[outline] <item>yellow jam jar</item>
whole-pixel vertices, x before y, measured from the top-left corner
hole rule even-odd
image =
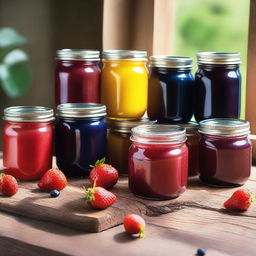
[[[140,119],[146,111],[147,107],[148,83],[148,71],[146,66],[147,58],[147,51],[127,50],[108,50],[102,52],[103,64],[101,78],[101,103],[107,105],[107,114],[109,118],[113,119],[136,120]]]
[[[128,176],[128,151],[131,144],[130,138],[131,134],[131,129],[138,125],[145,124],[151,124],[156,121],[149,121],[147,118],[135,121],[124,120],[112,119],[107,119],[108,134],[107,145],[107,153],[108,163],[110,164],[118,170],[120,176]]]

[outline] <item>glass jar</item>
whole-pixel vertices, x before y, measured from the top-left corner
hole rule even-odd
[[[239,68],[241,62],[239,53],[223,53],[207,52],[197,53],[198,65],[198,69],[195,75],[196,90],[195,97],[195,118],[198,122],[205,119],[214,118],[239,118],[240,114],[241,88],[241,74]]]
[[[229,187],[230,186],[239,186],[244,184],[250,176],[252,157],[252,148],[250,140],[248,139],[249,129],[249,122],[237,119],[209,119],[200,122],[199,132],[201,136],[199,144],[199,168],[201,181],[209,185]]]
[[[198,127],[199,127],[198,123],[191,121],[191,122],[184,124],[179,124],[179,126],[182,126],[186,131],[187,141],[186,139],[186,144],[188,148],[189,153],[188,168],[188,174],[189,176],[193,176],[198,175],[199,171],[199,139],[200,137],[198,131]]]
[[[106,113],[106,109],[105,105],[90,103],[65,103],[67,104],[62,104],[57,107],[57,119],[55,131],[56,145],[56,158],[57,166],[68,176],[79,177],[88,175],[90,170],[90,165],[93,165],[96,161],[106,156],[106,144],[107,128],[105,119]]]
[[[146,65],[147,57],[146,51],[113,50],[103,51],[103,64],[101,80],[101,102],[107,106],[107,113],[109,118],[131,120],[138,120],[143,116],[147,108],[148,78],[148,73]]]
[[[163,56],[152,56],[150,59],[150,63],[151,69],[149,81],[148,104],[148,115],[151,120],[158,120],[159,123],[185,123],[189,122],[193,114],[194,79],[191,73],[192,65],[192,59],[187,57]]]
[[[132,129],[132,137],[131,135],[132,144],[129,150],[129,163],[128,167],[129,179],[129,187],[132,193],[136,195],[144,198],[160,200],[174,198],[178,196],[185,191],[187,185],[188,167],[188,149],[185,143],[186,140],[185,129],[179,126],[169,125],[156,125],[141,125]]]
[[[99,51],[91,50],[63,49],[57,51],[57,62],[55,72],[55,102],[56,106],[60,104],[67,103],[100,103],[100,80],[99,55]]]
[[[128,152],[131,145],[130,137],[131,135],[131,129],[136,126],[143,124],[153,123],[154,122],[147,119],[143,119],[135,121],[122,120],[112,119],[107,119],[108,128],[108,132],[107,153],[108,163],[115,167],[119,171],[119,175],[128,176]]]
[[[53,132],[53,126],[52,122],[54,118],[52,109],[46,107],[34,106],[15,106],[4,109],[4,118],[5,122],[3,130],[3,160],[4,172],[11,175],[20,180],[31,180],[40,179],[45,172],[52,167],[52,154]]]

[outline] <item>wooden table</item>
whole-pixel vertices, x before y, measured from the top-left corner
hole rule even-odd
[[[256,255],[256,247],[255,243],[256,233],[256,204],[250,208],[247,212],[241,213],[234,213],[226,211],[222,208],[223,199],[228,197],[235,189],[222,189],[210,188],[203,186],[194,178],[190,182],[190,188],[178,199],[174,200],[172,204],[156,207],[147,213],[145,217],[147,225],[146,232],[146,237],[142,239],[138,239],[127,236],[123,231],[122,225],[120,225],[99,233],[88,233],[53,223],[36,220],[29,218],[12,215],[5,212],[0,212],[0,255],[66,255],[88,255],[92,256],[111,255],[158,255],[162,256],[167,255],[176,255],[183,256],[195,255],[196,250],[201,246],[207,249],[207,256],[248,256]],[[245,186],[256,195],[256,168],[253,166],[252,176]],[[184,199],[190,198],[192,192],[194,199],[188,202]]]

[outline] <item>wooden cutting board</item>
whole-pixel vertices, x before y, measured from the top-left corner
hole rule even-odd
[[[19,191],[14,197],[0,197],[0,210],[15,214],[37,219],[56,223],[89,232],[99,232],[115,226],[121,224],[125,215],[132,213],[139,214],[145,217],[147,222],[182,229],[184,228],[184,224],[190,223],[194,229],[199,223],[211,224],[212,221],[216,221],[216,214],[218,214],[218,219],[222,219],[226,222],[236,222],[240,225],[249,226],[256,221],[256,207],[252,207],[248,211],[241,213],[233,213],[223,209],[223,203],[235,189],[219,189],[202,186],[197,178],[190,179],[189,184],[189,188],[183,195],[176,199],[164,201],[155,201],[145,200],[135,197],[129,192],[126,178],[121,178],[116,186],[112,190],[117,196],[118,200],[114,205],[105,210],[98,211],[90,209],[83,199],[84,195],[83,187],[89,187],[88,180],[84,179],[74,180],[69,180],[69,185],[63,190],[58,198],[50,198],[48,194],[39,191],[35,182],[21,182]],[[246,188],[250,188],[256,194],[256,180],[253,176],[246,184]],[[220,227],[225,229],[225,223]],[[237,220],[234,216],[240,216]],[[162,216],[170,216],[165,218]]]

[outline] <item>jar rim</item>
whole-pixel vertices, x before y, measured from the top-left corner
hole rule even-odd
[[[201,121],[199,124],[199,133],[211,135],[225,136],[228,137],[237,136],[248,135],[250,132],[250,124],[248,121],[239,119],[225,118],[212,118],[214,119],[209,119]]]
[[[198,64],[207,64],[226,65],[234,64],[238,65],[241,64],[241,56],[239,52],[200,52],[196,54]]]
[[[187,123],[178,123],[177,125],[181,126],[181,127],[185,128],[186,132],[186,135],[192,135],[198,132],[199,125],[200,124],[194,121],[191,121]]]
[[[106,115],[106,106],[102,104],[94,103],[65,103],[57,106],[57,109],[56,116],[60,117],[69,118],[86,118],[105,117]]]
[[[85,61],[83,60],[94,61],[98,61],[100,60],[99,55],[100,57],[100,51],[96,50],[78,49],[61,49],[56,51],[58,61],[59,60],[80,60]]]
[[[176,56],[160,55],[156,55],[154,56],[150,56],[150,61],[149,66],[154,67],[163,67],[177,69],[191,70],[193,66],[193,62],[192,58],[188,57]]]
[[[54,114],[53,109],[49,108],[50,107],[36,106],[11,106],[13,107],[8,107],[4,109],[4,115],[3,119],[8,121],[21,122],[46,122],[54,120]]]
[[[185,129],[180,126],[176,125],[158,124],[143,124],[145,125],[140,125],[135,127],[131,129],[132,135],[130,139],[135,142],[147,144],[172,144],[183,143],[187,140],[186,139]]]
[[[147,61],[147,51],[137,50],[105,50],[102,52],[102,56],[103,60],[130,60],[139,61],[137,60],[143,61]]]

